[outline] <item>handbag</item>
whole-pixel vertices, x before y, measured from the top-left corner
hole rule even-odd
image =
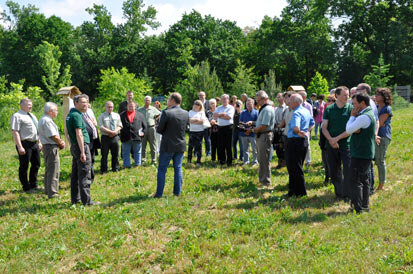
[[[203,125],[204,129],[210,128],[211,126],[210,122],[206,119],[204,119],[204,121]]]

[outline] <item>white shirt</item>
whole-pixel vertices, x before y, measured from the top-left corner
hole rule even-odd
[[[50,137],[55,136],[60,137],[57,126],[51,117],[45,114],[39,121],[38,128],[39,126],[39,133],[40,141],[43,145],[48,144],[54,145],[58,144]]]
[[[346,125],[346,131],[348,134],[352,134],[358,130],[362,128],[365,129],[369,127],[371,123],[371,119],[366,115],[363,115],[362,113],[357,117],[351,116]],[[361,111],[364,112],[364,111],[365,110]]]
[[[226,107],[222,105],[217,108],[214,112],[214,114],[217,113],[226,113],[230,118],[229,120],[218,118],[218,122],[217,120],[219,126],[225,126],[232,125],[233,123],[233,119],[235,111],[234,107],[229,104]]]
[[[191,110],[189,112],[189,119],[193,118],[197,119],[206,120],[206,116],[204,111],[200,111],[198,112]],[[200,124],[190,123],[190,131],[193,132],[199,132],[204,131],[204,128],[203,124]]]

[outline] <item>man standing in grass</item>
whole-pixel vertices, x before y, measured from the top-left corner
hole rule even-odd
[[[127,111],[127,107],[128,103],[133,102],[134,95],[133,91],[129,90],[128,90],[126,94],[126,100],[120,103],[118,107],[118,113],[119,115],[123,112]],[[136,108],[138,108],[138,106],[136,103]]]
[[[71,146],[70,150],[73,157],[72,163],[71,184],[71,203],[74,204],[81,202],[85,205],[90,206],[99,204],[99,202],[92,201],[90,196],[91,174],[92,163],[90,150],[88,145],[90,141],[89,135],[86,129],[86,125],[81,114],[86,112],[88,107],[88,97],[84,94],[74,96],[74,108],[72,108],[66,118],[66,126],[68,134],[70,138]]]
[[[34,114],[30,113],[32,110],[32,100],[25,98],[20,101],[20,110],[11,116],[11,128],[13,137],[19,157],[19,178],[25,192],[32,192],[38,190],[37,179],[38,171],[40,167],[40,150],[42,150],[42,145],[39,138],[38,131],[38,121]],[[29,179],[27,173],[29,166],[29,161],[31,164]]]
[[[370,167],[375,155],[376,129],[376,121],[374,113],[370,105],[370,99],[368,95],[362,93],[358,93],[352,97],[354,107],[349,120],[346,125],[346,131],[348,135],[352,134],[350,143],[351,161],[351,187],[353,195],[352,196],[352,204],[357,213],[369,211],[369,198],[370,186],[369,177]]]
[[[336,197],[342,199],[346,199],[350,198],[350,188],[349,184],[350,168],[350,141],[349,134],[346,133],[346,124],[350,118],[353,107],[352,105],[348,103],[349,93],[348,87],[340,86],[335,89],[336,98],[337,98],[335,103],[327,107],[323,114],[322,131],[327,141],[325,145],[328,161],[327,163],[330,177],[334,188]]]
[[[270,156],[270,152],[272,143],[273,133],[272,131],[274,126],[275,120],[275,116],[274,109],[269,103],[269,98],[266,92],[261,90],[256,93],[256,101],[260,108],[255,128],[246,132],[247,135],[254,133],[256,136],[257,153],[259,166],[259,180],[262,186],[269,186],[271,183]],[[252,125],[252,122],[249,122],[248,125]]]
[[[308,148],[309,137],[308,139],[310,130],[314,127],[314,120],[312,116],[302,105],[304,99],[298,94],[292,94],[290,100],[290,107],[293,111],[292,117],[289,123],[289,127],[287,135],[288,139],[286,150],[287,156],[287,168],[289,175],[289,189],[288,196],[303,196],[307,194],[306,192],[305,181],[303,170],[303,165]]]
[[[162,197],[165,184],[165,177],[170,160],[173,159],[174,175],[174,184],[173,193],[175,196],[179,196],[181,192],[183,172],[182,171],[182,164],[184,153],[186,149],[186,145],[185,134],[187,126],[189,122],[189,116],[187,111],[183,110],[180,106],[182,99],[181,95],[175,92],[170,95],[167,103],[168,109],[164,110],[161,116],[157,130],[158,133],[162,134],[162,137],[160,149],[159,162],[157,174],[157,189],[154,198],[160,198]]]
[[[57,116],[58,112],[57,105],[51,102],[47,102],[44,107],[44,116],[40,119],[39,124],[39,132],[40,140],[43,145],[43,150],[45,165],[45,172],[44,179],[45,193],[49,199],[59,197],[58,193],[59,187],[60,166],[59,149],[63,149],[65,147],[65,143],[60,137],[57,125],[53,121]]]
[[[113,112],[114,106],[113,102],[107,101],[105,105],[105,109],[106,111],[101,114],[98,119],[99,123],[99,127],[101,131],[102,135],[101,142],[101,155],[102,153],[101,162],[101,173],[107,172],[107,164],[109,151],[111,151],[112,159],[112,171],[115,172],[119,171],[119,135],[122,128],[122,123],[120,117],[118,113]]]
[[[156,121],[159,117],[161,113],[160,111],[151,105],[152,99],[150,96],[145,96],[144,101],[144,106],[138,109],[139,112],[142,113],[145,118],[147,129],[146,133],[143,138],[142,143],[142,163],[145,163],[146,159],[146,146],[149,142],[151,156],[152,164],[156,164],[157,145],[156,140],[156,131],[155,127]]]

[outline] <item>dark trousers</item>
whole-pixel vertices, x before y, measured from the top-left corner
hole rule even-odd
[[[78,145],[73,144],[70,149],[73,157],[72,163],[71,186],[71,199],[72,205],[81,201],[85,206],[91,203],[90,191],[91,179],[91,170],[92,168],[91,155],[88,144],[85,144],[84,147],[86,157],[86,161],[82,162],[80,159],[80,155],[81,153]]]
[[[232,125],[228,125],[230,126],[223,126],[219,127],[218,132],[218,159],[221,165],[227,163],[227,165],[231,165],[232,163],[232,153],[231,149],[232,145]]]
[[[305,180],[303,170],[303,165],[304,161],[308,148],[308,143],[306,138],[288,138],[286,150],[287,168],[289,175],[289,190],[288,195],[290,196],[294,195],[298,196],[302,196],[306,195]]]
[[[321,151],[322,159],[323,166],[325,170],[325,179],[327,180],[331,178],[329,170],[328,161],[327,149],[323,149],[322,147]]]
[[[194,149],[197,156],[197,163],[199,163],[201,162],[202,152],[202,141],[204,133],[204,131],[196,132],[191,132],[190,130],[189,135],[188,155],[188,162],[190,163],[192,159],[192,154],[193,151]]]
[[[275,147],[276,154],[279,160],[280,161],[285,159],[285,157],[284,144],[277,144]]]
[[[40,151],[37,142],[21,141],[22,145],[26,152],[24,156],[19,154],[19,179],[22,185],[24,191],[29,191],[30,189],[37,188],[37,177],[41,162],[40,157]],[[31,163],[30,171],[28,176],[29,163]],[[17,145],[16,148],[17,151]]]
[[[234,129],[233,128],[232,139],[233,159],[237,159],[237,143],[239,143],[240,152],[240,156],[239,159],[242,160],[243,160],[243,150],[240,139],[240,132],[238,128]]]
[[[350,185],[349,181],[350,175],[350,163],[351,159],[350,152],[349,148],[344,148],[334,149],[328,146],[327,150],[328,166],[329,174],[331,178],[332,183],[334,186],[336,196],[340,198],[350,198]]]
[[[371,163],[369,174],[370,189],[369,193],[371,196],[374,192],[374,182],[375,178],[374,175],[373,160]]]
[[[218,132],[211,132],[210,138],[211,142],[211,160],[214,161],[216,160],[218,149]]]
[[[111,164],[112,170],[113,171],[117,171],[119,168],[119,136],[116,136],[112,138],[106,135],[102,135],[101,140],[101,172],[106,172],[108,168],[107,167],[108,157],[109,151],[111,152],[112,160]]]
[[[205,142],[205,153],[206,155],[210,155],[211,153],[211,144],[210,133],[210,129],[208,128],[206,128],[203,133],[203,138]]]
[[[370,168],[372,161],[367,159],[351,158],[351,174],[352,202],[355,210],[359,213],[363,211],[369,211],[369,199],[370,185],[369,176]]]

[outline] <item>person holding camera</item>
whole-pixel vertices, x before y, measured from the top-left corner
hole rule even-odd
[[[269,99],[268,95],[265,91],[261,90],[256,93],[256,100],[260,108],[255,128],[247,130],[245,134],[249,135],[254,132],[256,135],[257,152],[259,165],[259,180],[262,186],[269,186],[271,183],[270,157],[270,153],[273,135],[272,131],[274,126],[275,118],[274,108],[269,104]],[[246,124],[248,125],[252,125],[252,120]]]
[[[254,107],[254,99],[248,98],[246,102],[246,109],[241,113],[239,121],[240,123],[239,127],[240,129],[240,144],[242,148],[243,156],[243,161],[244,165],[249,165],[249,144],[251,144],[252,156],[252,165],[257,164],[257,149],[256,145],[255,134],[251,133],[250,135],[246,135],[245,132],[248,128],[247,123],[252,122],[252,125],[254,125],[258,118],[258,111]]]

